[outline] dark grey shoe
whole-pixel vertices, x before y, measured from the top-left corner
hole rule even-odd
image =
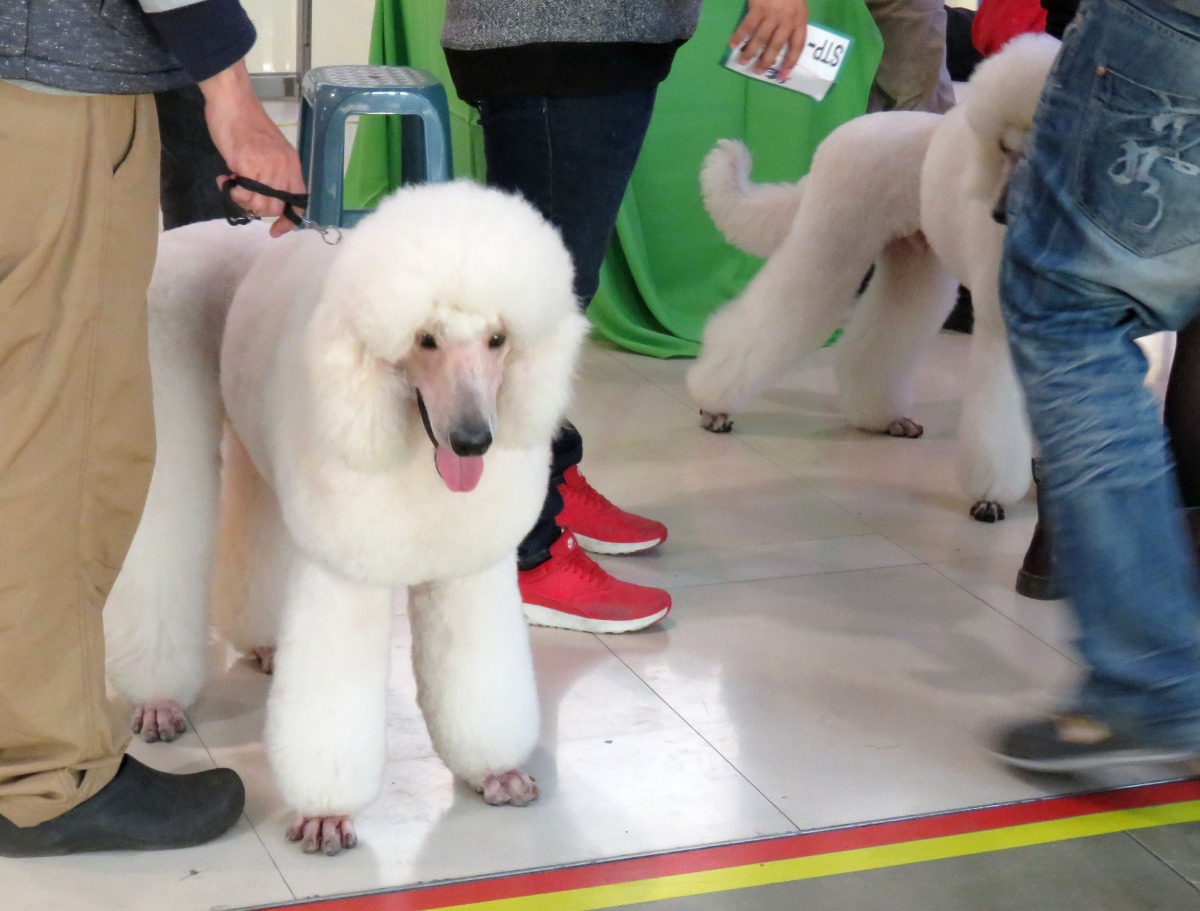
[[[1200,750],[1174,747],[1150,743],[1128,734],[1114,730],[1102,721],[1085,714],[1062,714],[1041,720],[1019,724],[1003,732],[993,753],[1006,764],[1031,771],[1050,773],[1069,773],[1128,763],[1166,763],[1193,759],[1200,755]]]
[[[36,826],[19,828],[0,815],[0,856],[13,857],[55,856],[85,852],[125,850],[152,850],[189,847],[213,840],[234,825],[243,811],[245,792],[239,776],[230,769],[215,769],[192,774],[169,774],[152,769],[126,755],[115,778],[93,797],[60,816]]]

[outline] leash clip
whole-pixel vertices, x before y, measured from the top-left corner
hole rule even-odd
[[[336,226],[323,226],[301,214],[299,218],[301,226],[315,231],[322,236],[323,241],[328,245],[336,245],[340,243],[342,239],[342,231]]]

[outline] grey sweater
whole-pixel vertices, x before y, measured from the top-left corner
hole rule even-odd
[[[702,0],[447,0],[441,43],[459,96],[472,103],[495,98],[522,96],[578,96],[605,95],[652,88],[667,77],[676,50],[695,32]]]
[[[683,41],[691,37],[697,25],[702,0],[447,0],[441,44],[445,47],[460,50],[478,50],[529,44],[560,43],[602,43],[625,42],[660,44]]]

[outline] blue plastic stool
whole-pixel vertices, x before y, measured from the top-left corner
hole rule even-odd
[[[357,115],[388,114],[401,116],[401,174],[403,183],[450,180],[452,173],[449,118],[445,89],[430,73],[416,68],[367,65],[343,65],[312,68],[302,80],[299,137],[299,152],[310,199],[307,217],[320,225],[352,226],[370,210],[343,209],[346,118]]]

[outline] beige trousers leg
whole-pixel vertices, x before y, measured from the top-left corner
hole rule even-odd
[[[128,741],[127,724],[115,716],[106,697],[101,609],[138,523],[152,468],[154,447],[146,327],[146,293],[156,250],[159,153],[157,120],[152,96],[66,96],[37,93],[0,82],[0,814],[25,827],[60,815],[96,793],[114,776]]]
[[[954,105],[953,87],[946,66],[946,14],[943,0],[866,0],[867,7],[883,39],[883,53],[869,97],[868,111],[912,110],[943,113]]]

